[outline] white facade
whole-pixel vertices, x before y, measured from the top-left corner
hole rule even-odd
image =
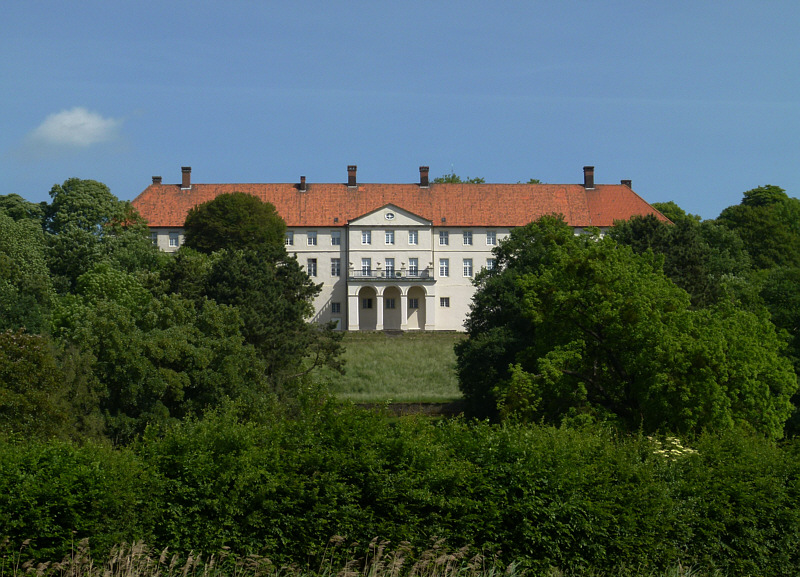
[[[481,269],[491,266],[493,249],[511,230],[501,227],[455,227],[439,226],[393,205],[388,205],[341,226],[329,227],[288,227],[284,247],[322,288],[314,303],[315,308],[314,321],[322,323],[333,321],[342,330],[433,330],[462,331],[474,290],[473,279]],[[183,243],[183,232],[181,228],[154,227],[150,230],[156,245],[165,252],[175,252]]]

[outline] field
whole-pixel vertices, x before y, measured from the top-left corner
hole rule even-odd
[[[454,344],[466,336],[459,333],[390,333],[376,332],[372,333],[350,332],[344,336],[346,375],[326,373],[325,377],[330,379],[330,389],[338,398],[359,403],[402,402],[449,402],[461,398],[455,371]]]

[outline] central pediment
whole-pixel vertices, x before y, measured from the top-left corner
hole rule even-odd
[[[391,204],[387,204],[377,209],[350,220],[349,225],[354,226],[383,227],[400,226],[404,227],[413,226],[431,226],[431,221]]]

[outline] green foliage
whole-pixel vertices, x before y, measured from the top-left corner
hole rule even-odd
[[[664,276],[658,259],[650,252],[639,255],[609,238],[587,235],[577,236],[559,219],[547,218],[512,232],[509,240],[497,249],[499,267],[478,277],[479,288],[467,326],[470,338],[456,349],[462,388],[475,413],[495,399],[501,417],[561,423],[564,419],[587,418],[613,421],[626,430],[669,431],[695,435],[706,428],[727,429],[742,420],[767,436],[779,438],[791,409],[789,400],[797,388],[797,379],[781,353],[782,346],[769,319],[724,302],[712,309],[690,310],[688,295]]]
[[[337,367],[339,362],[341,333],[332,330],[332,326],[320,327],[307,322],[313,313],[312,300],[321,290],[302,269],[295,258],[289,257],[283,246],[262,245],[257,249],[228,251],[213,263],[206,279],[204,294],[219,303],[234,306],[239,310],[243,324],[242,331],[246,342],[254,346],[266,363],[267,374],[280,382],[311,370],[302,366],[303,360],[310,352],[315,357],[314,366],[326,365]]]
[[[738,289],[737,279],[747,280],[750,272],[750,259],[740,238],[733,231],[708,221],[700,223],[689,217],[680,218],[673,224],[666,223],[649,214],[645,217],[635,217],[628,221],[617,222],[608,234],[618,242],[629,246],[637,253],[641,254],[649,250],[664,257],[663,269],[667,276],[678,286],[690,294],[693,307],[707,307]]]
[[[678,205],[673,201],[669,201],[667,202],[660,202],[652,203],[651,206],[660,212],[670,220],[671,222],[676,224],[685,221],[697,224],[703,220],[699,215],[695,215],[687,213]]]
[[[36,333],[46,331],[49,324],[49,316],[54,293],[46,261],[46,248],[44,236],[39,225],[33,221],[24,219],[15,221],[0,212],[0,330],[24,327],[29,331]]]
[[[147,529],[152,527],[153,504],[159,502],[159,496],[143,463],[132,452],[111,450],[108,446],[90,443],[80,447],[59,441],[41,442],[19,442],[0,440],[0,532],[18,547],[25,540],[30,540],[28,547],[21,552],[39,560],[60,560],[72,551],[77,542],[89,538],[91,553],[108,554],[112,547],[121,543],[142,539],[151,540]]]
[[[11,194],[7,195],[0,195],[0,214],[5,214],[16,221],[23,220],[31,220],[40,225],[46,210],[46,203],[41,203],[37,204],[29,202],[17,194]]]
[[[387,424],[382,417],[325,402],[315,402],[300,418],[288,419],[273,411],[243,424],[238,410],[228,406],[201,420],[190,420],[162,429],[151,428],[134,447],[112,452],[94,445],[78,448],[59,444],[22,446],[0,443],[0,518],[14,542],[37,536],[25,554],[41,560],[62,553],[73,540],[88,536],[100,551],[112,543],[144,538],[156,549],[210,553],[226,548],[238,556],[258,552],[276,563],[318,566],[334,534],[353,544],[346,554],[365,555],[373,536],[424,550],[436,537],[456,547],[472,543],[472,550],[542,575],[555,568],[567,574],[614,574],[633,567],[645,575],[679,565],[731,575],[795,575],[800,564],[800,514],[796,506],[800,484],[800,452],[795,441],[779,446],[743,430],[703,435],[690,447],[681,439],[614,435],[596,426],[574,429],[508,424],[501,426],[452,420],[435,424],[413,419]]]
[[[210,253],[223,249],[256,249],[262,246],[283,247],[286,225],[272,204],[263,202],[254,196],[239,192],[229,194],[223,194],[210,201],[193,207],[188,213],[184,227],[186,246],[204,253]]]
[[[64,377],[57,363],[52,345],[46,336],[26,334],[23,330],[13,331],[0,332],[0,431],[7,435],[20,435],[25,438],[58,436],[67,437],[70,419],[69,401]]]
[[[717,223],[734,231],[742,238],[756,268],[767,269],[779,266],[800,267],[800,200],[788,197],[781,188],[769,185],[745,192],[741,204],[725,208],[717,219]]]
[[[463,179],[453,172],[433,179],[433,183],[443,184],[441,183],[452,184],[485,184],[485,179],[481,177],[472,177],[474,178],[467,177]]]

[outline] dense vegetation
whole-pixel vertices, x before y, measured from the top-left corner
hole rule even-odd
[[[796,575],[800,564],[800,445],[796,435],[800,257],[799,203],[774,186],[756,188],[712,222],[690,216],[670,202],[660,207],[674,224],[643,218],[620,224],[606,237],[576,236],[555,217],[518,229],[497,249],[498,269],[481,274],[466,337],[457,347],[461,387],[477,420],[392,419],[331,400],[323,375],[341,368],[341,340],[333,331],[307,322],[317,288],[280,243],[283,226],[270,206],[260,207],[244,195],[228,195],[194,212],[190,245],[171,256],[156,251],[139,216],[99,182],[71,179],[51,190],[51,203],[33,204],[16,195],[0,196],[0,534],[18,561],[58,561],[85,537],[93,555],[104,557],[114,545],[141,540],[156,550],[264,555],[276,562],[318,566],[334,539],[345,559],[368,555],[373,537],[422,552],[436,539],[533,571],[661,571],[681,565],[733,575]],[[220,246],[227,234],[237,237],[236,246]]]

